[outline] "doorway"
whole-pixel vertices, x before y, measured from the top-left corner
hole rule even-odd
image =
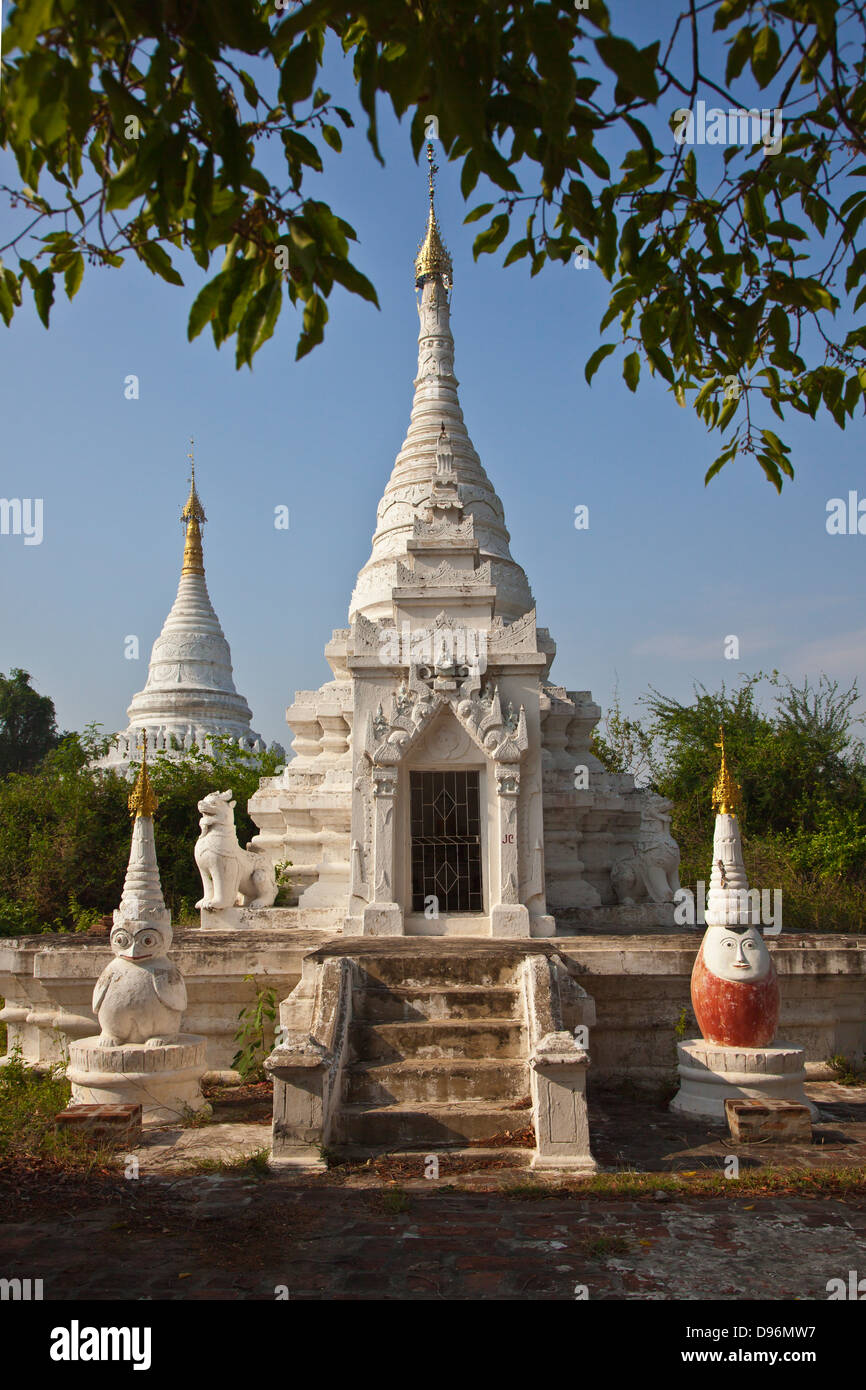
[[[483,907],[479,772],[470,770],[410,772],[410,827],[413,912],[423,913],[430,898],[435,896],[439,914],[480,913]]]

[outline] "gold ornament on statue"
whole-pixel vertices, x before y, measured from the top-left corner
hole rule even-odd
[[[147,752],[147,735],[146,730],[142,730],[142,764],[136,781],[128,800],[128,807],[131,816],[135,818],[143,817],[152,819],[158,807],[158,802],[150,782],[146,760]]]
[[[742,804],[741,788],[734,780],[727,766],[724,742],[723,726],[719,726],[720,740],[715,746],[721,750],[721,764],[719,773],[712,792],[712,806],[716,813],[736,816]]]

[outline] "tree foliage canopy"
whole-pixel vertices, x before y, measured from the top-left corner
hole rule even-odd
[[[858,0],[689,0],[661,38],[641,49],[617,29],[628,28],[629,7],[595,0],[380,0],[182,5],[173,0],[29,0],[14,7],[7,26],[0,112],[0,144],[15,154],[20,181],[4,191],[29,216],[5,250],[18,259],[0,272],[0,312],[9,323],[27,285],[46,327],[60,276],[70,299],[81,285],[85,262],[118,267],[132,254],[167,282],[183,284],[170,252],[185,248],[205,270],[222,261],[190,306],[189,338],[210,326],[216,345],[235,338],[237,366],[248,363],[273,333],[285,297],[302,312],[297,356],[321,343],[334,283],[375,303],[376,291],[352,258],[355,233],[340,213],[304,190],[305,178],[339,155],[352,112],[335,105],[319,81],[334,39],[352,60],[359,108],[372,148],[381,160],[376,102],[383,96],[408,126],[416,157],[431,114],[467,199],[483,176],[494,198],[471,209],[467,221],[489,219],[474,241],[475,256],[505,250],[504,265],[525,261],[532,275],[585,253],[611,286],[601,331],[617,331],[588,357],[586,379],[620,346],[626,383],[635,390],[643,367],[664,380],[679,405],[692,407],[710,430],[726,431],[706,481],[740,452],[753,455],[776,489],[794,472],[789,447],[766,423],[791,409],[814,418],[823,410],[843,429],[863,402],[866,383],[866,247],[862,240],[866,167],[866,14]],[[778,143],[754,131],[718,150],[687,143],[681,114],[703,102],[745,117],[757,101],[784,122]],[[275,184],[259,155],[273,136],[282,144],[286,174]]]
[[[801,891],[844,880],[854,886],[858,915],[852,926],[866,921],[866,750],[856,731],[854,708],[859,698],[856,683],[847,689],[825,676],[799,686],[775,672],[743,677],[735,688],[712,691],[696,685],[692,701],[683,703],[652,690],[640,699],[648,716],[635,719],[624,716],[617,701],[594,739],[594,751],[609,771],[634,773],[674,804],[673,831],[683,851],[685,876],[708,876],[714,823],[711,797],[720,762],[719,727],[723,726],[728,764],[743,793],[742,832],[759,873],[787,876],[786,887]],[[769,709],[758,697],[764,682],[774,694]],[[822,925],[835,925],[829,910]]]
[[[49,750],[57,745],[59,737],[56,725],[54,702],[47,696],[41,696],[32,687],[30,674],[15,667],[7,678],[0,672],[0,779],[11,772],[25,771],[35,766]]]
[[[0,932],[85,929],[119,904],[130,849],[131,825],[127,803],[131,788],[130,781],[116,772],[93,768],[92,757],[106,749],[91,728],[81,735],[71,734],[31,772],[13,774],[0,781]],[[193,904],[201,895],[201,883],[193,852],[199,831],[197,803],[207,792],[230,787],[236,799],[235,822],[241,845],[257,831],[245,808],[262,775],[273,775],[279,758],[272,752],[244,756],[228,741],[216,740],[213,757],[194,748],[175,760],[158,753],[148,767],[159,804],[155,819],[155,839],[164,899],[175,921],[193,918]]]

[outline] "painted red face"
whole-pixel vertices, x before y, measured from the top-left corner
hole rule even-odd
[[[771,958],[768,970],[757,980],[724,978],[707,968],[703,941],[694,964],[691,980],[691,994],[692,1004],[702,1035],[706,1041],[726,1046],[763,1047],[771,1045],[777,1031],[780,1003],[778,981]]]

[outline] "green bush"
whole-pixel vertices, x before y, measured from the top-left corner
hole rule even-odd
[[[697,685],[691,703],[681,703],[652,690],[639,701],[648,711],[647,719],[625,717],[616,699],[593,743],[593,750],[609,771],[630,772],[673,803],[672,831],[681,849],[680,879],[687,887],[710,878],[714,821],[711,791],[719,770],[719,725],[723,726],[729,767],[744,791],[741,821],[745,864],[749,880],[755,886],[781,889],[785,930],[866,930],[866,762],[862,740],[855,738],[857,686],[844,690],[825,676],[799,686],[775,672],[743,677],[736,689],[711,692]],[[762,685],[770,703],[759,700]]]
[[[90,727],[82,735],[70,734],[31,772],[13,773],[0,781],[0,935],[53,931],[85,930],[118,905],[129,855],[131,824],[127,803],[132,783],[117,772],[95,769],[91,762],[106,746]],[[208,791],[231,788],[237,801],[235,820],[241,845],[257,831],[245,808],[261,777],[273,774],[281,761],[276,753],[243,754],[227,740],[218,740],[212,756],[194,748],[176,760],[157,753],[149,763],[152,783],[160,804],[155,819],[155,840],[165,901],[175,920],[193,920],[195,902],[201,895],[201,882],[194,860],[194,846],[199,832],[197,803]]]

